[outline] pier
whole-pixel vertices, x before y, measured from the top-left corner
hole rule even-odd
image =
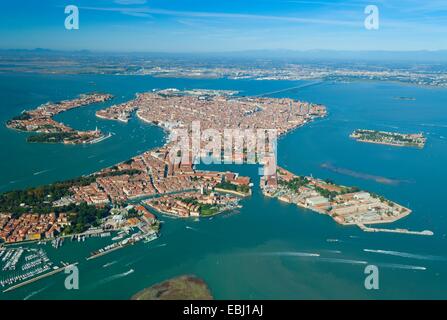
[[[374,228],[368,227],[362,224],[358,224],[358,226],[362,231],[369,232],[380,232],[397,233],[414,235],[433,236],[434,234],[433,232],[428,230],[420,231],[412,231],[405,229],[392,229],[378,228]]]

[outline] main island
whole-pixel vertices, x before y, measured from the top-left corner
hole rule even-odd
[[[0,253],[12,271],[24,253],[28,257],[45,253],[26,252],[27,249],[8,249],[9,245],[30,242],[51,241],[56,248],[67,238],[83,241],[90,236],[113,236],[113,243],[92,253],[86,259],[94,259],[141,241],[152,241],[158,237],[160,226],[156,215],[168,215],[180,218],[203,218],[234,210],[242,207],[244,198],[252,194],[253,183],[249,177],[245,177],[236,172],[223,172],[198,170],[191,156],[193,149],[191,145],[187,151],[187,161],[172,161],[173,141],[168,138],[163,146],[147,151],[128,160],[85,176],[35,188],[7,192],[0,195],[0,238],[3,243]],[[182,91],[174,88],[137,94],[135,99],[97,111],[96,117],[125,123],[135,114],[142,121],[162,127],[170,138],[175,129],[179,128],[191,133],[193,121],[199,121],[203,130],[212,129],[219,133],[227,129],[254,130],[275,130],[282,135],[326,115],[326,106],[284,98],[238,97],[237,92],[221,90],[196,90]],[[277,198],[330,216],[340,224],[360,226],[364,231],[386,231],[366,227],[370,224],[394,222],[410,214],[411,210],[380,196],[310,177],[299,177],[279,167],[275,172],[261,176],[261,185],[264,195]],[[97,131],[84,133],[70,128],[53,120],[52,116],[70,109],[112,99],[108,94],[81,95],[78,99],[43,105],[35,110],[25,112],[7,123],[9,128],[38,133],[37,137],[28,140],[35,142],[91,143],[100,141],[102,135]],[[30,270],[4,279],[0,284],[10,290],[54,273],[70,263],[55,266],[41,258],[35,265],[32,258],[26,258],[31,259]],[[267,164],[258,159],[258,164]],[[201,140],[200,146],[208,142]]]

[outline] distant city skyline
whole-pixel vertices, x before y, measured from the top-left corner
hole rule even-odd
[[[63,2],[56,0],[31,1],[19,0],[0,2],[0,49],[25,49],[44,48],[56,50],[82,50],[124,52],[228,52],[254,50],[343,50],[356,51],[373,50],[390,51],[447,50],[447,2],[438,0],[427,2],[416,0],[376,0],[372,1],[354,0],[343,1],[333,0],[306,1],[296,0],[246,0],[221,2],[198,0],[80,0]],[[80,30],[65,30],[64,23],[66,16],[64,10],[67,5],[76,5],[80,12]],[[378,30],[367,30],[363,24],[367,15],[364,11],[369,4],[379,8],[380,25]]]

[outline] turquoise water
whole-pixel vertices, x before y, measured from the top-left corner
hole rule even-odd
[[[0,294],[0,299],[126,299],[142,288],[180,274],[193,273],[206,280],[216,299],[247,299],[424,298],[447,298],[447,219],[445,208],[445,190],[447,154],[447,90],[377,82],[327,83],[281,93],[277,97],[289,97],[326,104],[330,115],[281,138],[278,147],[280,165],[300,174],[310,174],[376,192],[412,208],[414,213],[403,220],[388,226],[434,231],[435,237],[425,237],[395,234],[376,234],[364,233],[354,227],[339,226],[329,218],[263,197],[260,193],[256,166],[214,166],[207,169],[229,169],[251,176],[256,184],[253,196],[243,201],[244,208],[236,213],[229,213],[199,222],[160,217],[164,221],[161,238],[149,244],[139,244],[91,261],[84,259],[93,250],[106,244],[110,239],[90,239],[84,243],[67,242],[61,249],[55,250],[46,247],[54,261],[80,262],[80,291],[69,291],[64,288],[64,275],[60,274],[6,294]],[[299,86],[300,82],[167,79],[155,79],[148,77],[5,75],[0,75],[1,123],[20,112],[51,100],[67,99],[88,91],[101,91],[115,94],[116,100],[104,104],[82,108],[59,115],[57,119],[78,129],[92,129],[98,126],[102,131],[116,133],[113,137],[97,145],[84,146],[37,145],[25,143],[26,135],[0,127],[1,168],[0,191],[41,184],[85,174],[126,159],[143,151],[163,143],[163,131],[134,119],[128,125],[96,119],[93,114],[99,108],[132,98],[135,93],[158,88],[202,88],[239,90],[248,96]],[[429,139],[426,148],[422,150],[356,143],[347,136],[355,128],[366,128],[415,132],[424,131]],[[364,288],[364,263],[379,265],[381,290],[369,291]],[[394,184],[382,184],[372,180],[371,176],[393,179]],[[391,251],[391,255],[365,252],[364,249]],[[342,170],[342,174],[323,168],[325,163]],[[416,97],[416,101],[395,100],[401,96]],[[301,253],[318,253],[320,257],[306,257]],[[423,271],[413,267],[426,267]]]

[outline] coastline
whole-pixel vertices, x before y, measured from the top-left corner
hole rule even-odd
[[[27,143],[73,144],[71,145],[86,144],[93,144],[103,141],[106,136],[97,130],[83,131],[74,129],[64,124],[53,119],[57,115],[72,110],[104,102],[113,99],[112,94],[91,93],[89,94],[81,94],[76,98],[69,100],[64,100],[56,102],[48,102],[40,105],[33,109],[21,111],[22,113],[5,122],[6,128],[28,133],[32,134],[27,137]]]
[[[399,216],[388,220],[384,220],[368,221],[368,223],[363,223],[351,222],[347,223],[340,220],[335,217],[330,215],[326,212],[318,210],[312,207],[303,205],[299,203],[292,202],[285,198],[281,197],[276,197],[272,195],[263,192],[263,195],[273,199],[277,199],[282,202],[289,204],[295,205],[300,208],[319,214],[328,216],[339,225],[346,226],[355,226],[359,227],[362,231],[367,232],[380,232],[397,233],[414,235],[418,235],[433,236],[434,234],[431,230],[417,231],[413,231],[405,229],[395,228],[397,229],[387,229],[367,227],[370,225],[381,225],[390,224],[398,221],[406,217],[411,214],[411,210],[406,211]]]
[[[279,167],[274,175],[261,177],[261,189],[264,196],[275,198],[282,202],[295,205],[304,209],[331,217],[337,224],[345,226],[357,226],[362,230],[368,232],[393,232],[392,229],[382,229],[366,227],[365,225],[390,224],[402,219],[411,214],[412,210],[378,195],[353,187],[347,187],[342,185],[338,185],[331,181],[305,176],[297,176],[291,172]],[[433,235],[433,232],[426,230],[422,232],[399,229],[393,229],[397,233],[403,233],[419,235]]]
[[[352,138],[353,139],[358,142],[365,143],[373,144],[386,145],[396,147],[406,148],[404,147],[410,148],[414,148],[423,149],[424,147],[425,146],[413,145],[408,145],[396,144],[388,142],[381,142],[377,141],[367,140]]]

